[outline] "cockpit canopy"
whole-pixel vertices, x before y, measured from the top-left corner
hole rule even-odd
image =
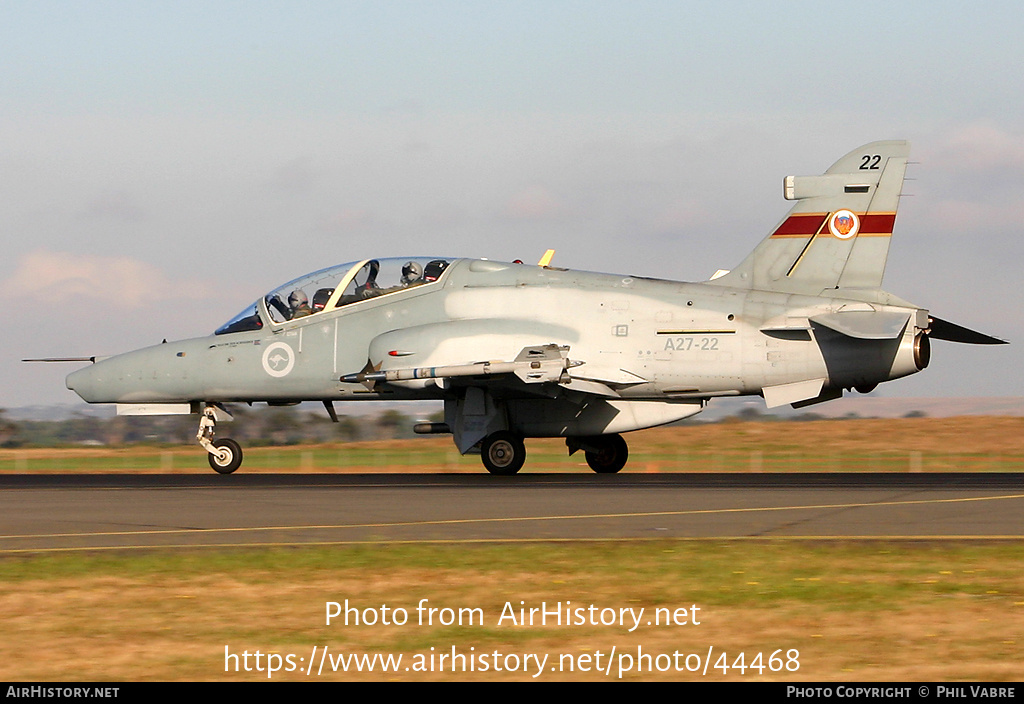
[[[273,325],[308,316],[315,315],[375,298],[397,293],[437,282],[452,260],[433,257],[370,259],[338,265],[309,274],[289,282],[265,295],[216,330],[215,335],[263,329],[265,322]]]

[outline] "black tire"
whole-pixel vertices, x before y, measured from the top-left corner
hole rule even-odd
[[[526,456],[526,450],[522,438],[507,431],[500,431],[487,436],[483,441],[481,451],[482,462],[487,470],[492,474],[508,476],[516,474],[523,466]]]
[[[222,438],[213,442],[214,446],[226,454],[223,459],[212,453],[207,454],[210,466],[217,472],[221,474],[229,474],[234,472],[241,464],[243,459],[243,455],[241,447],[237,442],[229,438]]]
[[[593,471],[600,473],[618,473],[625,465],[628,458],[628,445],[621,435],[615,434],[606,436],[600,436],[590,439],[590,444],[600,447],[597,451],[585,451],[586,461]]]

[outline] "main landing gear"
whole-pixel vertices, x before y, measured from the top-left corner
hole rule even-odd
[[[625,465],[628,458],[628,447],[626,441],[618,434],[596,436],[567,438],[566,442],[570,456],[580,449],[584,449],[586,461],[593,471],[600,473],[618,473]]]
[[[488,472],[498,475],[513,475],[521,469],[525,461],[526,455],[525,445],[522,438],[508,431],[498,431],[484,438],[481,447],[481,459]]]
[[[241,446],[234,439],[224,438],[214,441],[216,418],[216,407],[208,405],[203,409],[196,438],[202,447],[207,450],[209,463],[212,469],[221,474],[229,474],[235,471],[241,465],[243,458]]]
[[[581,449],[585,452],[586,461],[593,471],[600,473],[618,473],[625,465],[628,458],[628,445],[619,433],[609,435],[565,438],[570,455]],[[525,463],[526,451],[522,437],[508,431],[498,431],[484,438],[481,444],[481,458],[486,470],[492,474],[509,476],[517,473]]]

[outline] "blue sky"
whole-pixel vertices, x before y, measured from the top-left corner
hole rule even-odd
[[[18,107],[59,113],[110,112],[270,116],[403,111],[614,113],[753,111],[873,112],[883,106],[898,117],[969,118],[1016,107],[1019,98],[1006,83],[1019,56],[1020,12],[1013,3],[902,2],[720,2],[382,2],[2,2],[5,98]]]
[[[0,2],[0,212],[6,254],[0,262],[0,291],[8,300],[9,332],[0,339],[0,407],[75,400],[62,384],[67,369],[24,367],[20,357],[111,353],[160,341],[206,334],[261,293],[309,270],[364,257],[430,253],[528,260],[554,246],[560,266],[694,280],[736,264],[787,210],[780,184],[786,174],[816,174],[857,145],[878,139],[907,138],[914,144],[910,169],[885,281],[886,288],[956,322],[1019,342],[1001,350],[937,344],[930,370],[881,388],[887,396],[1023,395],[1019,273],[1024,176],[1023,17],[1014,3],[875,2],[707,3],[659,2]]]

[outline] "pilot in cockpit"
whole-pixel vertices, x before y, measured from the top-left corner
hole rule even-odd
[[[304,291],[300,289],[296,289],[288,296],[288,303],[291,310],[290,318],[293,319],[310,315],[312,314],[312,310],[309,305],[308,299]]]
[[[409,287],[424,283],[422,278],[423,270],[421,265],[413,261],[409,261],[404,264],[402,268],[402,275],[400,281],[401,287]]]

